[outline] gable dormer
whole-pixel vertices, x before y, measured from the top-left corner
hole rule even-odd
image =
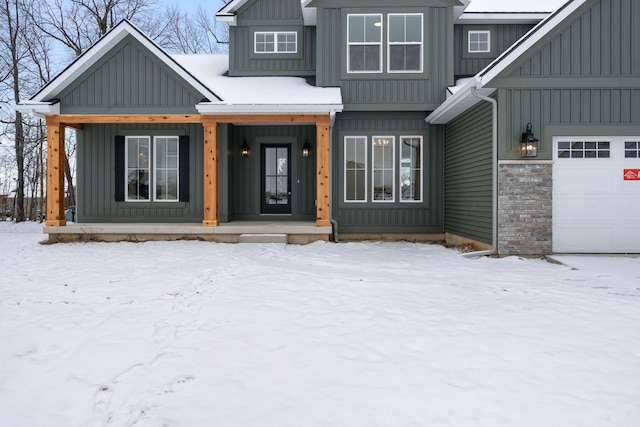
[[[313,11],[306,8],[303,14],[303,6],[309,0],[235,0],[230,2],[217,13],[216,19],[229,24],[229,76],[311,76],[315,74],[315,31]]]

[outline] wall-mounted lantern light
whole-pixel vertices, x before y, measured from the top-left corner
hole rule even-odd
[[[245,139],[241,147],[241,154],[243,158],[245,158],[249,156],[250,150],[249,146],[246,141]]]
[[[303,143],[302,152],[302,157],[304,158],[308,158],[310,153],[310,146],[307,140],[306,139],[304,145]]]
[[[522,135],[521,144],[521,157],[526,158],[537,157],[538,153],[538,139],[536,139],[532,131],[531,123],[528,123],[525,131]]]

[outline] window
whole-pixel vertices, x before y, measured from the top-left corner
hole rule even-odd
[[[297,32],[255,32],[254,37],[254,53],[297,53]]]
[[[610,158],[610,141],[558,141],[558,150],[557,154],[558,158]]]
[[[345,167],[344,172],[345,202],[366,202],[366,195],[367,187],[366,183],[367,161],[367,138],[362,136],[357,136],[353,137],[345,137]]]
[[[422,201],[422,137],[418,136],[404,136],[400,138],[400,198],[401,202],[417,202]]]
[[[625,158],[640,158],[640,141],[625,141]]]
[[[422,72],[423,33],[422,14],[388,14],[388,68],[389,72]]]
[[[348,72],[382,72],[382,14],[368,14],[366,15],[348,15],[347,19],[348,33],[347,60],[348,68]]]
[[[491,52],[491,43],[490,36],[491,32],[488,30],[476,31],[468,31],[468,53],[487,53]]]
[[[126,137],[125,141],[126,187],[126,201],[151,201],[153,196],[153,201],[178,201],[179,175],[179,156],[178,137],[155,137],[152,146],[150,137]]]
[[[375,202],[394,202],[395,173],[394,175],[395,137],[373,137],[372,142],[372,146],[373,150],[372,159],[373,166],[372,171],[372,200]]]

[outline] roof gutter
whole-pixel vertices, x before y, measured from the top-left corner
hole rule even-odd
[[[497,253],[497,246],[498,202],[498,150],[497,146],[498,142],[497,132],[498,126],[498,108],[497,101],[492,98],[478,94],[476,90],[476,86],[472,86],[470,90],[471,95],[481,100],[492,103],[492,190],[492,245],[491,249],[483,251],[479,251],[463,254],[464,257],[477,257],[493,255]]]

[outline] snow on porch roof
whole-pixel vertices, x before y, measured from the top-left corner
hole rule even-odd
[[[326,88],[311,86],[304,78],[296,77],[230,77],[226,75],[228,68],[228,55],[213,54],[207,55],[173,55],[172,58],[217,94],[221,98],[221,102],[209,102],[198,104],[197,109],[202,113],[264,113],[312,113],[325,114],[339,112],[343,109],[341,93],[339,88]]]

